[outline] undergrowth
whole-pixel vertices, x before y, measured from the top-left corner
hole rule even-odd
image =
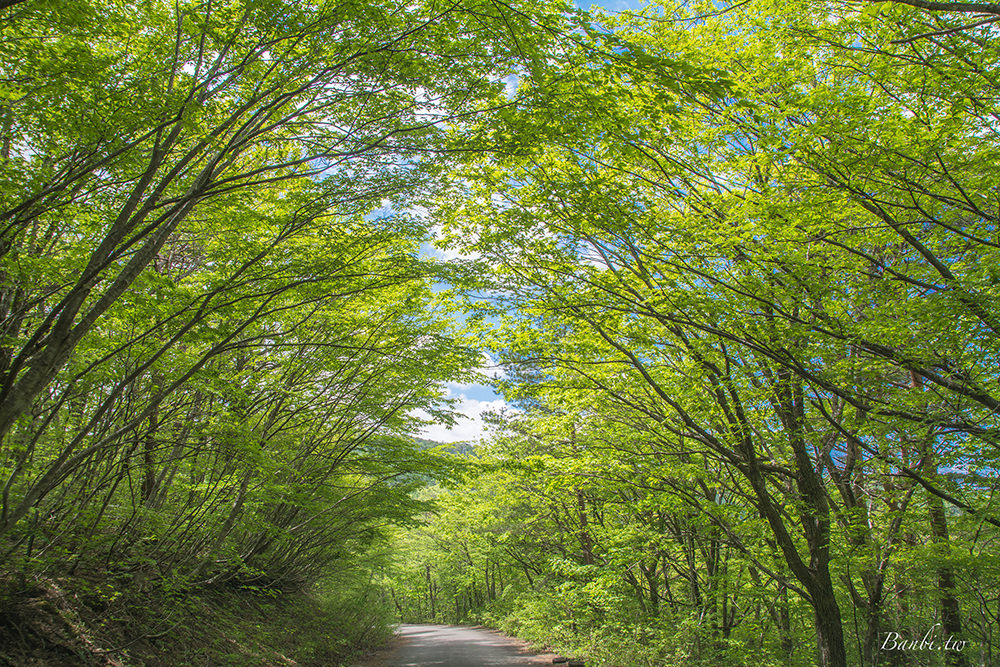
[[[0,579],[0,667],[39,667],[108,666],[112,667],[249,666],[271,666],[332,667],[345,664],[386,642],[390,634],[388,615],[380,600],[369,599],[367,586],[349,581],[327,580],[308,590],[277,591],[259,587],[228,585],[182,591],[155,589],[137,593],[112,580],[93,580],[86,577],[25,580],[14,577]]]

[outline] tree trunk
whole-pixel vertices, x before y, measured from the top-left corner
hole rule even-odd
[[[944,639],[951,637],[958,639],[962,633],[962,626],[959,602],[955,593],[955,578],[951,565],[946,561],[938,565],[938,585],[941,596],[941,620]],[[930,496],[929,501],[929,515],[932,534],[935,540],[945,549],[946,554],[949,549],[949,535],[946,516],[943,502],[938,496]],[[945,651],[945,663],[951,667],[966,667],[969,663],[963,651]]]

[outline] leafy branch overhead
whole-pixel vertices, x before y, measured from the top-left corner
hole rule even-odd
[[[605,17],[541,77],[522,84],[534,103],[482,121],[483,132],[509,148],[472,156],[438,211],[458,249],[481,256],[485,287],[500,307],[481,306],[502,323],[482,333],[511,369],[503,389],[524,408],[495,455],[500,462],[540,450],[553,456],[523,486],[534,516],[555,531],[563,556],[600,569],[570,576],[537,544],[524,545],[517,555],[491,554],[513,572],[527,562],[525,598],[484,606],[500,619],[548,636],[529,621],[530,600],[553,600],[543,572],[582,596],[596,589],[628,598],[640,621],[605,600],[546,614],[600,631],[609,618],[662,644],[653,661],[695,645],[705,661],[751,661],[750,645],[774,655],[758,619],[764,610],[741,587],[769,583],[773,595],[795,593],[810,611],[818,665],[875,664],[888,627],[918,632],[908,586],[917,586],[910,559],[921,539],[938,551],[926,564],[938,583],[923,617],[951,634],[978,632],[981,660],[991,654],[992,617],[980,615],[972,574],[958,572],[947,542],[964,525],[962,549],[986,558],[999,520],[992,501],[998,450],[996,226],[996,42],[988,4],[737,3],[721,11],[663,3],[642,13]],[[696,638],[658,634],[656,622],[712,618]],[[772,622],[787,660],[795,661],[787,607]],[[628,525],[645,532],[649,545],[632,544],[618,562],[618,535]],[[567,492],[550,496],[545,478],[566,479]],[[638,659],[623,649],[606,653],[612,662]],[[670,534],[669,521],[703,522]],[[949,664],[968,664],[969,656],[940,655]],[[589,630],[578,630],[563,641],[579,641]],[[673,586],[692,587],[684,599]],[[988,16],[969,21],[966,10]]]
[[[429,474],[446,474],[443,458],[414,444],[419,409],[447,418],[443,382],[467,379],[480,354],[461,341],[432,290],[444,270],[420,254],[430,235],[429,222],[412,212],[436,190],[453,151],[451,143],[478,113],[507,104],[502,78],[530,66],[558,31],[562,8],[474,1],[454,3],[214,1],[172,3],[5,3],[0,9],[0,538],[4,572],[35,576],[130,572],[172,591],[233,582],[274,589],[308,586],[338,567],[353,567],[378,546],[387,524],[408,523],[422,505],[409,495]],[[535,35],[527,30],[548,23],[552,29]]]

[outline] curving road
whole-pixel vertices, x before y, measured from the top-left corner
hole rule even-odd
[[[520,643],[493,632],[481,629],[455,626],[409,624],[400,626],[398,632],[400,638],[397,647],[383,659],[388,667],[500,667],[550,664],[550,660],[526,651]]]

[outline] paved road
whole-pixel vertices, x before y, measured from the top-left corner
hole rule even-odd
[[[484,630],[457,626],[429,625],[401,625],[398,632],[400,639],[399,645],[387,658],[386,662],[391,667],[507,667],[545,664],[550,661],[525,651],[519,643],[492,632]]]

